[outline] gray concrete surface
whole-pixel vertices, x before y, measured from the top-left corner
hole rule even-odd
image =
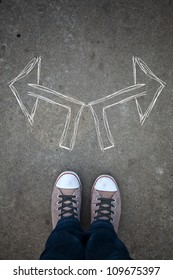
[[[1,0],[0,5],[0,52],[1,116],[1,153],[0,220],[0,259],[37,259],[51,230],[50,201],[52,187],[57,176],[60,172],[68,169],[76,171],[80,175],[83,185],[82,227],[86,230],[90,221],[90,189],[95,178],[102,173],[112,174],[118,181],[122,197],[122,216],[119,231],[120,238],[126,243],[133,258],[138,259],[173,259],[173,183],[172,154],[173,120],[172,115],[173,89],[173,4],[172,0],[118,1],[101,0],[97,1],[59,1]],[[38,108],[34,125],[31,127],[19,106],[7,83],[19,73],[33,57],[41,56],[42,60],[40,84],[87,103],[133,84],[132,61],[133,55],[141,58],[159,78],[166,82],[166,86],[159,97],[149,117],[141,128],[134,100],[111,108],[108,112],[111,131],[115,141],[115,147],[103,152],[99,148],[92,116],[89,109],[85,108],[81,118],[75,146],[72,153],[58,146],[65,119],[65,113],[61,107],[41,102]],[[26,93],[26,80],[22,79],[17,90]],[[33,99],[28,100],[28,107]]]

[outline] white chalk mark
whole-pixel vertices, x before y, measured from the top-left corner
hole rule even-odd
[[[18,81],[26,76],[30,73],[37,63],[38,63],[37,68],[37,81],[39,84],[40,75],[41,57],[37,57],[39,58],[33,58],[25,67],[18,76],[13,79],[13,80],[9,82],[9,86],[13,93],[22,111],[27,118],[31,125],[33,125],[34,121],[34,116],[37,108],[38,100],[36,99],[35,103],[31,111],[31,113],[29,113],[27,109],[23,103],[21,98],[18,92],[14,86],[14,83]]]
[[[97,134],[99,145],[102,151],[103,151],[110,148],[114,146],[114,140],[110,130],[106,113],[106,109],[107,109],[113,106],[124,103],[136,98],[137,97],[144,96],[146,92],[142,90],[143,86],[141,86],[141,92],[136,94],[133,92],[137,90],[135,89],[139,89],[139,85],[135,88],[135,85],[134,87],[126,88],[123,93],[123,91],[121,91],[121,95],[122,94],[124,98],[119,94],[115,93],[114,95],[111,95],[111,100],[110,98],[100,99],[102,101],[95,101],[88,104],[90,108],[93,115]],[[108,143],[108,146],[104,144],[103,138],[106,140],[104,141]],[[105,135],[104,137],[101,136],[101,134]],[[130,97],[125,97],[128,96]]]
[[[27,84],[33,89],[37,89],[35,90],[41,91],[41,92],[43,96],[44,92],[48,93],[50,97],[51,96],[52,98],[52,94],[53,95],[59,98],[60,99],[62,100],[60,101],[61,103],[63,99],[64,100],[69,101],[73,103],[82,105],[85,103],[71,97],[69,97],[58,92],[53,90],[40,85],[34,84]]]
[[[165,85],[165,83],[154,74],[150,69],[140,58],[134,57],[132,58],[133,64],[133,74],[134,84],[111,94],[91,102],[87,105],[85,103],[73,98],[62,94],[56,91],[40,85],[41,56],[37,58],[34,58],[30,61],[16,78],[9,82],[9,86],[17,100],[19,106],[31,125],[34,125],[34,118],[37,108],[39,100],[45,101],[54,105],[58,105],[67,110],[67,114],[62,134],[59,142],[59,146],[70,151],[74,148],[80,119],[83,109],[85,106],[89,107],[93,116],[98,140],[100,148],[103,151],[108,149],[114,147],[114,140],[109,127],[109,124],[106,112],[107,109],[119,104],[122,104],[131,100],[135,100],[137,110],[140,120],[141,126],[150,114],[159,96]],[[32,108],[30,114],[29,112],[23,103],[19,93],[14,86],[14,83],[25,77],[32,71],[35,66],[37,66],[37,71],[36,84],[29,83],[30,91],[28,91],[28,96],[33,96],[36,100]],[[139,102],[140,102],[140,97],[148,95],[147,89],[147,85],[143,83],[137,83],[137,65],[149,78],[158,82],[160,86],[158,88],[154,94],[153,92],[153,97],[147,109],[143,112]]]
[[[42,57],[38,57],[31,60],[16,78],[15,78],[9,83],[9,87],[10,87],[17,100],[22,111],[32,126],[34,123],[34,118],[37,108],[39,99],[55,105],[58,105],[68,110],[64,128],[62,135],[60,139],[59,146],[69,150],[72,150],[74,146],[76,138],[80,117],[84,107],[85,103],[75,99],[71,97],[66,96],[58,92],[40,85],[39,84],[40,80],[41,58]],[[30,114],[27,109],[24,105],[22,101],[19,93],[14,86],[14,83],[18,81],[28,75],[36,65],[37,63],[37,75],[36,80],[37,84],[33,84],[29,83],[31,90],[32,91],[28,91],[28,95],[37,98],[32,109]]]
[[[68,111],[63,132],[60,139],[59,146],[68,150],[72,150],[74,146],[76,138],[79,122],[81,114],[85,105],[85,104],[81,102],[74,99],[73,100],[73,106],[70,106],[64,105],[63,102],[64,97],[63,97],[61,93],[59,97],[57,93],[53,93],[52,95],[52,92],[45,88],[42,92],[42,95],[31,93],[33,92],[28,92],[28,96],[29,95],[47,102],[53,104],[58,105],[68,110]],[[65,97],[65,101],[69,101],[67,97]],[[70,105],[71,105],[72,101],[71,102],[72,98],[70,98]],[[65,145],[65,142],[69,142],[70,143]],[[43,96],[45,93],[47,97]],[[37,89],[40,89],[39,86]],[[36,88],[35,85],[33,86]]]
[[[128,87],[107,96],[96,100],[89,103],[88,106],[90,107],[94,120],[99,145],[102,151],[106,150],[114,146],[114,140],[109,127],[108,119],[106,113],[106,109],[107,109],[113,106],[127,102],[133,99],[135,99],[137,109],[140,120],[141,125],[142,125],[151,112],[161,92],[165,85],[165,83],[155,75],[143,61],[137,57],[133,57],[133,71],[134,85]],[[155,92],[152,100],[145,112],[143,113],[141,107],[139,103],[141,96],[147,95],[147,88],[145,84],[137,83],[137,76],[136,63],[140,68],[148,77],[157,81],[160,85],[156,92]]]
[[[163,81],[155,75],[145,63],[140,58],[134,57],[133,58],[133,68],[134,80],[134,84],[138,83],[137,82],[136,69],[136,64],[138,64],[138,65],[143,72],[150,78],[158,82],[160,85],[156,92],[155,93],[151,102],[148,107],[145,111],[143,114],[140,104],[139,106],[139,102],[136,98],[136,104],[138,112],[140,119],[141,124],[142,126],[144,122],[151,112],[161,92],[165,86],[165,82]]]
[[[82,102],[71,97],[66,96],[60,93],[45,87],[39,85],[33,84],[28,84],[31,88],[32,92],[29,91],[28,92],[29,95],[36,98],[36,99],[40,99],[50,103],[55,104],[67,109],[68,111],[65,124],[64,130],[60,139],[59,146],[69,150],[72,150],[74,146],[79,122],[80,116],[83,110],[85,103]],[[33,92],[34,90],[36,93]]]
[[[71,109],[70,109],[68,114],[67,117],[66,122],[63,133],[62,134],[59,144],[60,147],[70,150],[73,150],[75,144],[77,133],[80,117],[82,112],[85,105],[82,105],[77,114],[75,118],[74,124],[73,127],[74,131],[73,129],[73,133],[70,143],[69,148],[63,144],[67,136],[68,129],[70,125],[71,117]]]

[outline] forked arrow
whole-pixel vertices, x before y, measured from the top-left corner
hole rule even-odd
[[[42,100],[52,104],[58,105],[66,109],[67,113],[66,119],[63,132],[60,139],[59,146],[66,149],[71,150],[73,149],[75,143],[77,132],[78,127],[81,114],[85,105],[85,103],[68,96],[62,94],[58,92],[45,87],[39,84],[40,80],[41,57],[35,58],[30,61],[18,76],[9,83],[9,87],[10,87],[18,102],[21,109],[32,126],[34,123],[34,118],[38,104],[38,100]],[[30,112],[26,106],[25,106],[20,94],[14,86],[16,82],[25,77],[35,68],[33,67],[37,67],[37,75],[36,84],[28,84],[30,88],[28,94],[36,99],[36,100]]]
[[[108,120],[106,113],[106,109],[107,109],[113,106],[127,102],[135,98],[136,104],[137,109],[140,119],[141,126],[142,125],[151,112],[156,102],[156,101],[165,85],[165,83],[155,75],[143,61],[137,57],[133,57],[133,71],[134,85],[125,88],[121,90],[109,95],[89,103],[88,105],[90,108],[93,115],[94,120],[98,139],[100,147],[102,151],[110,148],[114,146],[114,140],[110,131]],[[137,82],[137,65],[141,69],[143,73],[149,77],[156,85],[156,89],[154,92],[150,91],[147,84]],[[143,111],[140,105],[140,96],[144,96],[151,94],[151,100],[147,108]]]
[[[40,99],[49,103],[63,107],[67,110],[67,116],[63,132],[60,139],[59,146],[66,149],[71,150],[73,149],[75,143],[80,117],[85,105],[90,107],[94,120],[99,144],[102,151],[110,148],[114,146],[114,140],[110,131],[109,125],[106,113],[106,109],[111,107],[135,99],[137,109],[140,119],[141,126],[149,115],[155,104],[158,97],[165,85],[165,83],[157,77],[141,59],[133,57],[133,69],[134,85],[128,87],[109,95],[91,102],[87,105],[85,103],[71,97],[69,97],[58,92],[40,85],[40,76],[41,58],[39,57],[31,60],[16,78],[15,78],[8,84],[16,98],[21,109],[27,118],[31,125],[33,125],[35,113]],[[29,83],[30,90],[28,91],[28,95],[35,98],[34,104],[30,112],[25,106],[21,96],[14,85],[18,81],[27,76],[36,66],[37,68],[37,74],[36,83]],[[140,97],[148,95],[148,89],[146,84],[142,83],[137,83],[137,65],[150,79],[158,83],[156,91],[152,92],[152,98],[147,108],[143,111],[140,103]]]

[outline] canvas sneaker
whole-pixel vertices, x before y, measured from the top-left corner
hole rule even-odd
[[[66,171],[62,173],[61,173],[57,179],[53,188],[51,203],[52,222],[53,228],[54,229],[55,228],[58,221],[62,218],[67,217],[71,217],[76,218],[80,221],[81,198],[81,191],[82,187],[81,182],[79,176],[74,172],[70,171]]]
[[[108,175],[101,175],[96,179],[92,188],[91,195],[91,223],[97,220],[105,220],[110,222],[113,226],[115,231],[117,232],[118,230],[119,223],[121,212],[121,201],[120,192],[117,184],[114,178]]]

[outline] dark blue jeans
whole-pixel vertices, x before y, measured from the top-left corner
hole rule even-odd
[[[127,260],[131,259],[127,249],[123,242],[117,236],[111,223],[107,221],[103,220],[98,220],[92,223],[89,228],[88,232],[84,233],[82,229],[78,220],[74,218],[62,218],[57,224],[56,228],[53,230],[48,239],[45,246],[45,250],[43,252],[40,257],[41,260],[45,259],[54,260],[79,260],[83,259],[90,260],[104,260],[108,259],[117,260]]]

